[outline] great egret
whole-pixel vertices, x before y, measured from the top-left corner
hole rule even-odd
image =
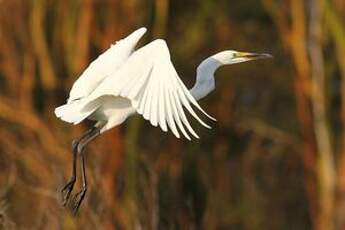
[[[72,142],[73,161],[72,176],[70,180],[63,188],[64,206],[68,202],[76,180],[76,166],[77,154],[79,154],[81,162],[82,190],[74,196],[72,205],[76,214],[87,190],[87,185],[83,150],[86,145],[100,134],[122,123],[130,116],[136,113],[142,115],[144,119],[149,120],[153,126],[159,126],[165,132],[170,129],[176,137],[180,138],[179,130],[186,139],[191,140],[190,135],[199,138],[191,126],[185,114],[184,109],[194,117],[199,123],[208,128],[211,128],[200,119],[191,106],[193,105],[210,119],[215,120],[200,107],[197,101],[210,93],[215,87],[214,73],[220,66],[271,57],[269,54],[261,54],[241,52],[230,50],[220,52],[204,60],[197,68],[196,82],[193,88],[188,91],[178,75],[170,59],[169,50],[165,41],[161,39],[157,39],[135,51],[135,47],[140,39],[146,33],[146,28],[140,28],[108,49],[89,65],[73,85],[67,103],[55,109],[55,115],[66,122],[77,124],[86,119],[94,120],[96,123],[93,128],[77,139]]]

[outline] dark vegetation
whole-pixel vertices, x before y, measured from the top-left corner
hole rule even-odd
[[[1,0],[0,4],[0,229],[345,229],[345,2],[341,0],[247,0],[243,1],[213,0]],[[91,124],[85,124],[74,127],[55,118],[52,109],[64,102],[73,82],[90,61],[116,41],[142,25],[149,29],[145,42],[158,37],[166,38],[171,51],[173,61],[183,81],[190,87],[194,82],[195,69],[202,59],[223,49],[272,53],[275,59],[247,63],[223,68],[217,72],[216,91],[199,103],[218,120],[210,131],[194,124],[202,139],[192,141],[178,140],[171,134],[164,134],[138,117],[131,118],[124,125],[106,133],[87,147],[87,172],[89,180],[89,190],[78,217],[74,218],[61,204],[60,189],[70,175],[71,159],[70,146],[72,139],[80,135]]]

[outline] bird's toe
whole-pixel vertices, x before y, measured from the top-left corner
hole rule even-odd
[[[75,181],[72,180],[70,181],[63,187],[61,191],[62,195],[63,202],[63,206],[66,206],[70,197],[72,191],[74,186]]]
[[[82,202],[83,202],[86,192],[86,191],[84,188],[83,190],[77,193],[72,196],[69,202],[69,208],[75,216],[76,215],[77,215],[79,209]]]

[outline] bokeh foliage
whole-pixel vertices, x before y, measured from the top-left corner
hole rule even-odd
[[[1,0],[0,6],[0,229],[317,229],[343,229],[345,225],[345,136],[343,132],[345,125],[345,3],[341,0],[248,0],[244,1],[208,0]],[[73,127],[54,117],[53,109],[64,102],[73,82],[90,61],[116,41],[142,25],[149,29],[140,45],[156,38],[165,38],[171,50],[172,59],[183,81],[190,87],[194,84],[195,68],[207,56],[226,49],[273,53],[274,59],[224,67],[217,72],[215,91],[199,103],[219,121],[212,123],[212,131],[193,124],[202,138],[191,142],[164,133],[139,117],[132,117],[125,124],[106,133],[88,146],[86,155],[89,190],[78,217],[73,217],[61,204],[60,189],[70,175],[71,160],[70,143],[92,124],[88,123]]]

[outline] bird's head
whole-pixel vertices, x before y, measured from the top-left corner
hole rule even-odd
[[[272,58],[272,55],[265,53],[256,53],[242,52],[231,50],[226,50],[213,55],[213,57],[211,58],[215,59],[223,65],[234,64],[248,61],[260,59]]]

